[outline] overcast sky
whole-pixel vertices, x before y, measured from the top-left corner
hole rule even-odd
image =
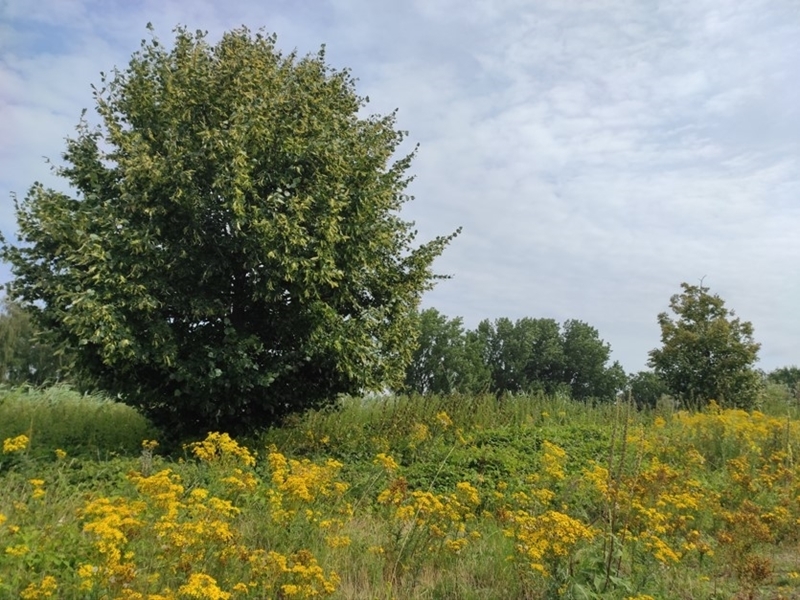
[[[696,284],[702,280],[744,319],[753,323],[764,370],[800,363],[800,0],[338,0],[154,1],[0,0],[0,230],[13,240],[15,229],[11,192],[23,197],[34,180],[64,190],[65,184],[52,176],[43,156],[57,161],[84,108],[93,109],[90,85],[115,66],[124,67],[151,23],[162,42],[171,42],[175,25],[208,31],[213,42],[225,31],[242,25],[276,33],[280,49],[314,54],[325,43],[330,66],[351,69],[372,114],[398,109],[398,127],[409,131],[409,147],[420,144],[406,217],[417,222],[421,242],[463,226],[463,232],[436,263],[437,272],[454,275],[425,296],[424,303],[473,327],[482,319],[534,317],[584,320],[596,328],[629,373],[644,368],[648,351],[661,343],[656,318],[685,281]],[[1,266],[0,281],[9,280],[9,269]]]

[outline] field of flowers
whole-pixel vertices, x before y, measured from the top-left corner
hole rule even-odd
[[[0,597],[24,599],[215,600],[313,598],[389,599],[434,598],[600,598],[619,599],[800,598],[800,467],[793,457],[800,443],[800,424],[788,406],[768,413],[721,409],[713,404],[700,414],[684,413],[665,406],[643,415],[625,404],[592,408],[558,398],[389,398],[348,400],[339,410],[308,413],[256,439],[234,440],[221,431],[162,456],[158,440],[143,439],[133,457],[123,451],[87,454],[84,448],[56,447],[44,421],[12,432],[0,424]]]

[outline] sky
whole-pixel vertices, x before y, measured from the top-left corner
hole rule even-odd
[[[628,373],[645,368],[649,350],[661,346],[657,317],[683,282],[706,285],[743,319],[753,323],[763,370],[800,364],[800,8],[799,0],[327,0],[116,0],[0,0],[0,231],[12,241],[16,231],[12,193],[22,198],[35,180],[66,192],[66,183],[53,175],[45,158],[56,164],[84,109],[94,111],[91,84],[100,84],[100,72],[125,67],[152,23],[158,38],[169,45],[176,25],[207,31],[213,43],[226,31],[241,26],[276,34],[280,50],[315,54],[324,43],[328,65],[353,71],[359,95],[370,97],[367,113],[384,114],[397,109],[398,127],[409,132],[404,152],[420,146],[410,171],[415,177],[403,216],[416,223],[420,242],[464,228],[434,266],[437,273],[453,275],[424,296],[423,303],[473,328],[483,319],[527,317],[582,320],[596,328]],[[0,283],[10,280],[10,269],[1,265]]]

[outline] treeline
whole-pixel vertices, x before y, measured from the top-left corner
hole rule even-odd
[[[418,313],[419,343],[407,371],[402,391],[422,394],[529,393],[564,394],[578,400],[612,400],[622,393],[629,395],[640,408],[654,406],[664,396],[670,396],[685,408],[698,409],[711,399],[721,405],[749,409],[756,407],[760,396],[767,386],[779,389],[781,395],[800,400],[800,368],[793,366],[779,368],[767,373],[754,367],[759,345],[752,342],[752,324],[740,320],[724,307],[724,302],[705,287],[684,285],[684,293],[671,298],[672,307],[678,318],[672,321],[665,312],[659,316],[662,333],[662,346],[649,352],[648,369],[627,375],[619,363],[610,359],[611,347],[600,338],[595,328],[581,321],[569,320],[561,324],[552,319],[536,318],[484,320],[473,330],[466,329],[461,318],[449,318],[432,308]]]
[[[449,318],[431,307],[420,312],[418,318],[419,334],[418,345],[406,373],[405,391],[423,394],[480,393],[567,393],[575,399],[610,399],[624,389],[628,379],[619,362],[610,362],[610,346],[600,338],[595,328],[581,321],[569,320],[561,324],[552,319],[534,318],[485,320],[474,330],[465,329],[461,318]]]
[[[639,407],[654,406],[663,395],[671,396],[688,406],[686,391],[670,381],[662,371],[647,370],[627,375],[619,362],[610,360],[611,346],[600,338],[597,329],[580,320],[568,320],[561,324],[550,318],[533,318],[484,320],[473,330],[465,328],[461,317],[450,318],[433,308],[418,312],[416,322],[418,333],[417,346],[398,392],[439,395],[492,393],[497,395],[541,393],[549,395],[564,395],[579,400],[612,400],[622,393],[629,394]],[[81,388],[80,381],[71,378],[71,349],[57,349],[35,326],[28,311],[12,301],[4,300],[0,306],[0,384],[40,386],[67,381]],[[770,385],[783,389],[782,394],[800,401],[800,367],[787,366],[769,372],[755,371],[761,386]],[[686,354],[688,345],[684,340],[676,360],[698,366],[703,360]],[[709,346],[709,338],[696,336],[705,353]],[[704,396],[721,396],[718,390],[706,392]],[[745,402],[742,407],[754,406],[752,402]],[[663,354],[663,348],[649,354]]]

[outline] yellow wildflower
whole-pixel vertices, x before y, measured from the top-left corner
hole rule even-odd
[[[461,482],[456,485],[456,488],[460,493],[467,503],[476,506],[480,504],[480,497],[478,492],[476,488],[467,482]]]
[[[205,574],[199,573],[193,573],[186,584],[180,587],[178,591],[179,596],[181,596],[203,600],[227,600],[231,597],[230,593],[224,591],[219,588],[215,579]]]
[[[27,435],[23,434],[13,438],[8,438],[3,441],[3,453],[7,454],[24,451],[28,447],[30,440]]]
[[[67,454],[63,449],[58,448],[54,451],[56,456],[58,460],[62,460],[66,458]]]
[[[254,466],[256,461],[252,452],[245,447],[241,446],[226,433],[210,432],[202,442],[197,442],[186,445],[185,448],[189,449],[196,457],[205,462],[211,463],[229,457],[238,458],[245,466]]]
[[[285,584],[280,587],[284,596],[290,597],[295,596],[300,594],[301,590],[300,586],[293,584]]]
[[[564,470],[567,456],[565,451],[557,445],[545,440],[543,443],[542,469],[548,476],[555,480],[563,480],[566,476]]]
[[[458,538],[458,539],[445,540],[445,545],[447,549],[456,554],[458,554],[468,543],[466,538]]]
[[[91,590],[94,586],[94,582],[92,581],[99,569],[98,567],[90,564],[81,564],[78,569],[78,575],[81,579],[80,589],[84,591]]]
[[[338,548],[347,547],[351,544],[351,540],[349,536],[327,536],[325,539],[327,545],[331,548]]]
[[[20,596],[21,600],[36,600],[53,597],[58,587],[56,579],[52,576],[49,575],[44,577],[39,584],[32,583],[26,588],[20,592]]]
[[[426,424],[420,423],[416,423],[412,426],[412,430],[410,436],[412,444],[416,444],[427,441],[431,436],[429,429]]]
[[[453,423],[451,419],[447,413],[441,410],[436,416],[437,422],[445,429],[453,425]]]
[[[142,442],[142,446],[143,450],[151,452],[156,448],[159,444],[157,440],[143,440]]]
[[[386,470],[392,472],[397,470],[399,466],[393,457],[384,453],[380,453],[376,455],[373,463],[382,467]]]
[[[34,499],[42,498],[47,494],[43,487],[46,481],[39,479],[30,479],[29,482],[33,487],[32,496],[30,496]]]
[[[24,544],[21,544],[16,546],[9,546],[5,548],[5,553],[11,556],[19,557],[23,556],[29,552],[30,550],[28,546]]]

